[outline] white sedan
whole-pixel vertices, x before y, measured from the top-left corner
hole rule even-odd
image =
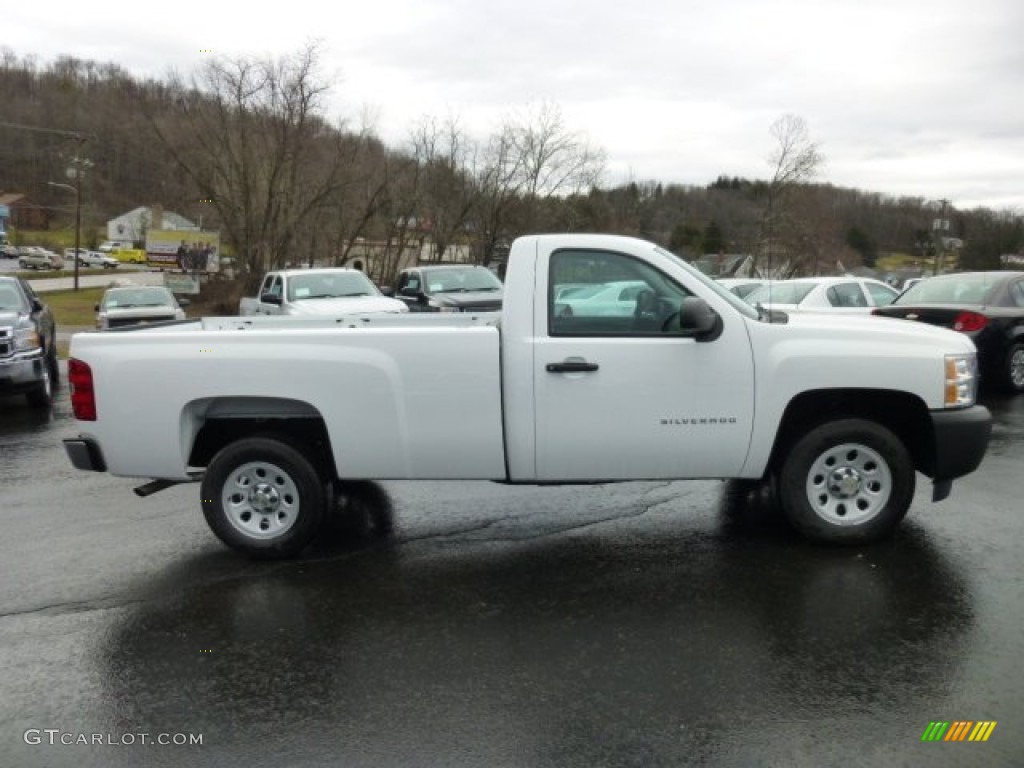
[[[646,282],[633,280],[578,285],[558,286],[560,290],[556,291],[555,312],[558,316],[567,317],[576,315],[590,317],[617,316],[631,316],[635,312],[638,293],[651,288]]]
[[[831,312],[855,314],[869,314],[873,308],[888,305],[900,293],[882,281],[868,278],[848,277],[807,277],[773,282],[756,289],[743,298],[753,306],[761,305],[764,309],[804,312]]]
[[[100,267],[106,269],[116,269],[120,263],[117,259],[105,253],[97,251],[79,250],[77,254],[77,259],[80,265],[88,267]],[[65,257],[69,258],[76,252],[73,248],[65,250]]]

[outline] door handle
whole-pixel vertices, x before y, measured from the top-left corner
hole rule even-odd
[[[567,361],[559,363],[549,363],[545,366],[548,372],[558,373],[563,372],[591,372],[599,369],[598,364],[584,361]]]

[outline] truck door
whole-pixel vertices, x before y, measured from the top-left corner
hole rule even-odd
[[[536,263],[547,266],[546,297],[538,296],[534,317],[534,392],[537,478],[548,481],[726,477],[737,474],[745,461],[752,428],[754,383],[752,352],[744,321],[737,313],[724,314],[721,332],[714,340],[700,341],[682,336],[678,328],[678,309],[683,298],[695,294],[684,285],[684,277],[625,253],[590,249],[557,249]]]

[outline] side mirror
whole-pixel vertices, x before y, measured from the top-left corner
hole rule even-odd
[[[717,338],[721,333],[723,326],[721,318],[707,303],[704,299],[697,297],[686,297],[681,304],[679,314],[679,327],[684,336],[691,336],[700,341],[711,341]]]
[[[99,305],[98,303],[94,305],[94,311],[99,312],[100,310],[100,303]]]
[[[260,299],[261,303],[271,304],[279,306],[283,303],[282,302],[281,297],[276,294],[270,292],[261,294]]]
[[[420,292],[416,288],[406,287],[401,289],[400,295],[412,298],[417,298],[421,296]]]
[[[177,298],[177,301],[180,307],[183,308],[190,306],[190,300],[186,298]]]
[[[44,306],[41,301],[37,298],[32,298],[32,312],[41,312],[44,310]]]
[[[393,287],[389,286],[381,286],[379,289],[382,295],[389,297],[394,297],[394,291]]]

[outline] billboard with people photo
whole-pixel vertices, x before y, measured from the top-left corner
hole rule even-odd
[[[220,249],[219,232],[213,232],[190,230],[149,230],[146,239],[146,257],[150,265],[186,273],[199,272],[212,273],[220,271]]]

